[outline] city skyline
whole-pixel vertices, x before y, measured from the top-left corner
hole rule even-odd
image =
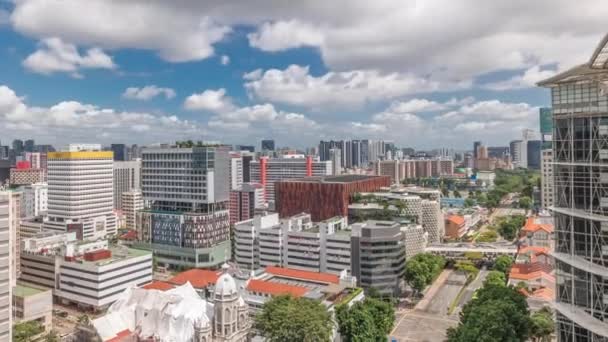
[[[218,140],[233,144],[258,144],[264,139],[274,139],[278,146],[314,147],[320,140],[352,138],[393,140],[398,145],[424,149],[443,146],[469,149],[473,135],[486,144],[502,146],[519,137],[523,128],[538,130],[538,108],[550,105],[547,93],[533,84],[589,57],[583,52],[591,50],[602,35],[604,10],[598,1],[581,4],[543,2],[510,4],[509,8],[492,3],[479,7],[445,2],[433,3],[351,4],[344,21],[342,6],[329,7],[312,2],[283,7],[269,2],[236,5],[190,2],[177,6],[156,3],[143,6],[96,1],[90,3],[95,17],[85,22],[75,19],[81,3],[68,1],[55,3],[29,0],[0,3],[0,35],[5,43],[0,55],[0,124],[10,130],[3,140],[32,136],[41,143],[63,146],[71,142],[145,144],[183,140]],[[136,16],[142,19],[142,29],[134,28],[127,19]],[[148,30],[152,22],[165,22],[166,30]],[[393,13],[385,20],[377,21],[378,13]],[[585,18],[575,15],[588,5]],[[573,24],[556,27],[557,20]],[[558,6],[550,18],[545,14]],[[510,10],[517,16],[503,15]],[[477,58],[469,58],[474,49]]]

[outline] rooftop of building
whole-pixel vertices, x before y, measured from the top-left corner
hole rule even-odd
[[[166,282],[177,285],[182,285],[188,282],[195,288],[200,289],[208,287],[210,285],[214,285],[222,272],[204,269],[191,269],[180,273],[176,275]]]
[[[297,279],[309,281],[326,283],[330,283],[339,284],[339,277],[333,274],[316,272],[306,271],[289,268],[277,267],[273,266],[269,266],[265,268],[266,273],[274,276],[272,277],[281,277],[293,279]]]
[[[567,83],[581,81],[585,81],[590,79],[601,80],[608,80],[608,33],[602,39],[592,54],[590,60],[586,63],[576,66],[549,78],[537,83],[538,86],[549,87],[553,87],[563,83]]]
[[[38,288],[27,284],[21,283],[20,283],[13,287],[12,294],[15,296],[24,298],[36,295],[50,290],[46,289],[48,290]]]
[[[154,281],[150,283],[141,287],[144,289],[151,290],[155,290],[166,291],[174,288],[176,286],[175,285],[168,282],[162,281]]]
[[[454,224],[459,225],[464,225],[465,223],[465,219],[463,216],[457,215],[450,215],[446,217],[446,221],[447,220]]]
[[[318,183],[350,183],[368,180],[373,179],[387,178],[389,176],[358,175],[360,174],[350,174],[346,175],[330,176],[326,176],[308,177],[302,178],[284,179],[279,182],[295,182]]]
[[[290,295],[294,297],[302,297],[308,292],[307,288],[301,286],[278,283],[276,282],[258,279],[251,279],[247,285],[247,290],[251,292],[269,294],[273,296],[282,295]]]
[[[538,218],[534,217],[528,217],[522,231],[523,232],[531,233],[539,231],[544,231],[547,233],[552,233],[554,232],[554,228],[553,224],[547,223],[540,223],[543,222],[547,222],[546,220],[542,220]]]

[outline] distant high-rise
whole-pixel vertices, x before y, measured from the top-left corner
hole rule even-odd
[[[111,150],[113,151],[114,155],[114,160],[117,161],[124,161],[128,160],[128,150],[126,145],[124,144],[111,144]]]
[[[525,161],[522,157],[522,153],[523,155],[522,149],[528,147],[523,146],[523,141],[521,140],[515,140],[510,142],[510,148],[511,158],[512,162],[515,167],[527,167],[527,158]]]
[[[474,159],[478,159],[478,149],[482,144],[482,142],[480,141],[475,141],[473,144],[473,155]]]
[[[267,139],[269,140],[262,140],[261,145],[262,152],[263,151],[274,151],[275,149],[275,141],[273,140]]]
[[[541,159],[541,206],[546,209],[552,207],[554,203],[554,185],[553,162],[553,149],[545,149],[541,151],[542,156]]]
[[[26,140],[24,144],[24,152],[34,152],[35,150],[35,144],[34,140],[30,139],[28,140]]]
[[[111,151],[85,150],[90,147],[94,149],[100,147],[93,145],[70,145],[70,152],[50,152],[47,159],[48,171],[48,219],[44,224],[44,229],[63,231],[76,231],[78,236],[85,239],[102,237],[106,235],[112,235],[116,233],[116,218],[113,212],[113,155]]]
[[[553,173],[555,192],[553,211],[555,227],[555,251],[551,254],[555,260],[556,278],[556,317],[557,325],[556,334],[559,342],[582,341],[608,341],[608,252],[608,240],[606,236],[608,218],[607,203],[608,157],[606,141],[608,134],[608,64],[608,35],[606,35],[592,55],[589,62],[568,69],[538,84],[551,89],[554,134],[553,139]]]
[[[142,163],[140,159],[136,160],[130,161],[114,161],[113,165],[114,181],[113,179],[114,207],[116,209],[122,209],[122,193],[127,192],[141,188],[141,167]]]
[[[330,159],[332,163],[332,175],[339,175],[342,173],[341,158],[341,150],[339,149],[330,149]]]
[[[16,139],[15,139],[12,144],[12,148],[15,154],[19,155],[20,154],[24,151],[24,144],[22,140]]]
[[[539,170],[541,165],[541,140],[531,140],[527,142],[527,168]]]

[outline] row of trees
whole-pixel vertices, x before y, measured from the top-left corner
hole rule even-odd
[[[42,337],[37,336],[44,332],[44,328],[39,322],[35,321],[28,321],[20,323],[14,325],[12,329],[13,331],[13,341],[18,342],[30,342],[35,340],[42,342],[59,342],[59,336],[53,329],[47,334]]]
[[[296,298],[289,296],[277,296],[265,303],[260,313],[256,316],[254,325],[257,330],[267,341],[274,342],[290,341],[297,342],[309,342],[330,341],[334,324],[331,314],[321,302],[305,298]],[[366,341],[385,341],[393,326],[395,318],[394,308],[392,303],[368,297],[364,301],[356,303],[349,308],[347,304],[338,305],[336,309],[336,319],[341,336],[345,342]]]
[[[441,272],[445,266],[446,262],[443,257],[434,255],[429,253],[420,253],[411,258],[406,261],[405,270],[405,280],[411,288],[418,293],[422,291],[426,286],[430,285]]]
[[[508,272],[514,260],[508,256],[499,256],[496,260],[492,271],[488,273],[481,289],[476,294],[472,300],[464,306],[460,314],[460,322],[458,327],[448,329],[448,342],[483,341],[503,341],[507,342],[526,341],[530,339],[542,341],[548,341],[554,330],[553,314],[549,308],[545,308],[539,311],[530,314],[525,296],[520,293],[517,287],[507,286]]]

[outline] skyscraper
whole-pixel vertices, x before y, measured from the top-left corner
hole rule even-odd
[[[509,147],[511,155],[511,160],[514,166],[517,167],[525,167],[523,166],[522,165],[522,141],[520,140],[515,140],[510,142],[510,147]],[[524,162],[527,163],[527,160]]]
[[[555,244],[554,256],[556,269],[556,290],[557,332],[558,341],[606,341],[608,337],[608,253],[608,239],[606,235],[608,219],[608,199],[606,195],[608,188],[608,154],[605,140],[608,135],[608,66],[606,62],[608,57],[608,34],[602,41],[587,63],[575,67],[543,81],[538,84],[551,89],[554,133],[553,140],[554,153],[553,157],[555,194],[554,202]]]
[[[339,149],[330,149],[330,159],[332,163],[332,175],[339,175],[342,173],[341,158],[341,150]]]
[[[270,139],[266,140],[262,140],[261,145],[262,152],[263,151],[274,151],[275,149],[275,141]]]
[[[79,238],[94,238],[116,234],[116,218],[113,212],[113,155],[111,151],[99,151],[99,146],[84,146],[72,146],[68,152],[50,152],[47,159],[48,171],[48,219],[44,225],[45,229],[64,231],[76,231]]]
[[[482,144],[482,142],[480,141],[475,141],[473,144],[473,155],[474,159],[477,159],[478,157],[478,149]]]
[[[142,151],[142,189],[144,198],[151,206],[139,214],[138,237],[141,242],[153,250],[160,264],[173,267],[216,267],[230,259],[230,230],[228,204],[229,200],[229,147],[220,145],[207,145],[187,148],[175,147],[147,148]]]
[[[111,144],[111,150],[113,151],[114,155],[114,160],[117,161],[124,161],[128,160],[128,150],[126,145],[124,144]]]
[[[16,139],[15,139],[12,144],[12,146],[14,153],[18,155],[22,153],[24,149],[24,144],[22,140]]]

